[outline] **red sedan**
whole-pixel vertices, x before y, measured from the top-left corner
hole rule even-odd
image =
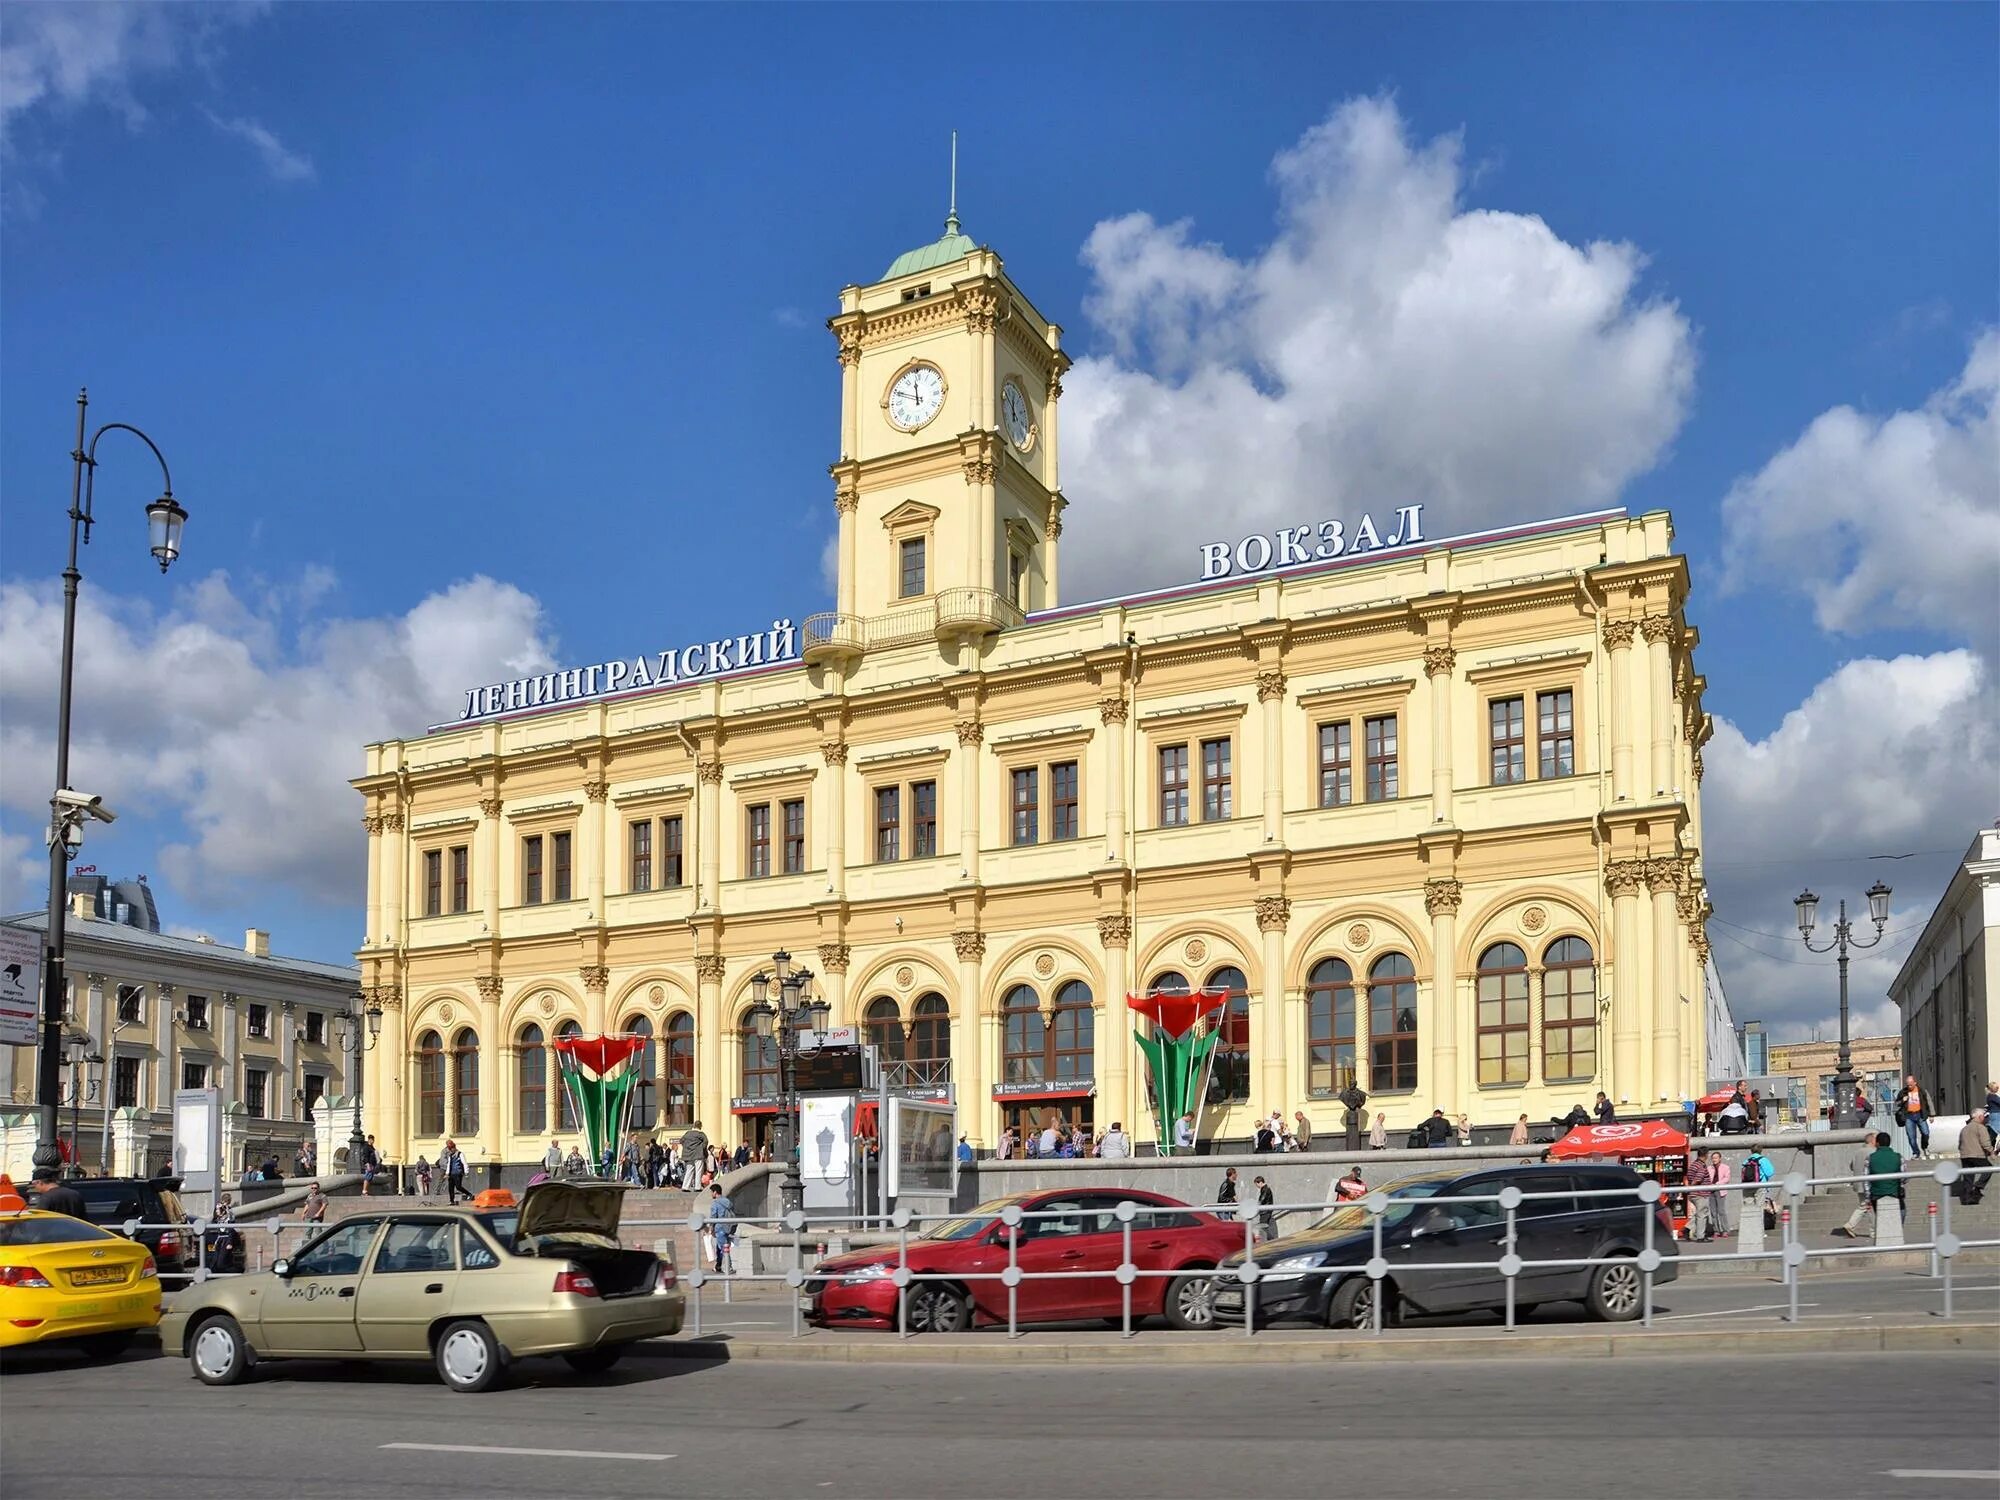
[[[1014,1239],[1014,1264],[1029,1276],[1016,1289],[1016,1319],[1022,1324],[1077,1320],[1118,1320],[1122,1315],[1122,1289],[1115,1274],[1124,1257],[1124,1225],[1116,1215],[1117,1204],[1130,1200],[1138,1209],[1131,1225],[1132,1262],[1140,1272],[1175,1272],[1171,1275],[1141,1275],[1132,1285],[1133,1318],[1161,1315],[1177,1329],[1207,1328],[1213,1319],[1213,1269],[1227,1254],[1244,1249],[1244,1227],[1157,1193],[1122,1190],[1049,1190],[993,1200],[962,1216],[939,1222],[908,1243],[908,1266],[913,1275],[965,1276],[966,1280],[914,1280],[907,1291],[907,1327],[914,1332],[950,1332],[1008,1319],[1008,1290],[999,1277],[1009,1264],[1009,1237]],[[896,1245],[834,1255],[820,1262],[801,1292],[802,1312],[816,1326],[891,1328],[897,1327]],[[1009,1228],[1000,1215],[1010,1203],[1025,1213],[1052,1213]],[[1057,1278],[1032,1279],[1044,1272],[1072,1273]]]

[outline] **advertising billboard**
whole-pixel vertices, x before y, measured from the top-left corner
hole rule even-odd
[[[887,1192],[892,1199],[926,1196],[950,1197],[956,1190],[957,1159],[955,1150],[957,1113],[955,1104],[890,1096],[887,1102],[887,1122],[883,1156],[886,1164]]]
[[[37,1041],[43,949],[42,934],[14,927],[0,927],[0,1044],[33,1046]]]

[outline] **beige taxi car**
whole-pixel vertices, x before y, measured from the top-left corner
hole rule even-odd
[[[261,1360],[284,1358],[429,1361],[453,1391],[478,1392],[494,1384],[516,1359],[559,1355],[581,1373],[606,1370],[635,1341],[679,1333],[686,1301],[671,1259],[623,1247],[617,1237],[625,1186],[606,1182],[544,1182],[528,1188],[518,1207],[495,1212],[440,1209],[363,1213],[342,1219],[265,1273],[205,1280],[178,1294],[159,1324],[163,1349],[186,1355],[197,1378],[210,1385],[236,1384]]]

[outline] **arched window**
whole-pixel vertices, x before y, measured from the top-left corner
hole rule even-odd
[[[775,1034],[768,1038],[759,1038],[753,1023],[746,1014],[739,1024],[742,1049],[741,1095],[749,1099],[776,1099],[781,1092],[779,1041]]]
[[[528,1023],[517,1033],[515,1049],[517,1073],[517,1111],[515,1129],[519,1134],[538,1134],[547,1129],[548,1055],[543,1031],[535,1023]]]
[[[665,1122],[672,1127],[685,1127],[692,1124],[694,1117],[696,1066],[694,1021],[690,1012],[678,1011],[668,1017],[665,1032]]]
[[[580,1128],[573,1099],[567,1087],[560,1085],[560,1071],[558,1071],[559,1093],[559,1128],[564,1131],[574,1131]],[[581,1024],[574,1020],[566,1020],[557,1027],[555,1035],[559,1039],[581,1035]]]
[[[1479,958],[1477,980],[1478,1083],[1482,1086],[1521,1083],[1528,1081],[1529,991],[1525,953],[1513,943],[1492,944]]]
[[[445,1064],[441,1037],[435,1030],[427,1030],[419,1036],[416,1050],[418,1107],[417,1118],[418,1134],[425,1137],[442,1137],[445,1130]]]
[[[1203,988],[1209,993],[1221,992],[1229,996],[1217,1022],[1220,1035],[1216,1043],[1211,1066],[1210,1102],[1248,1101],[1250,1095],[1249,1001],[1246,976],[1235,966],[1226,966],[1211,972]]]
[[[476,1135],[479,1128],[479,1055],[477,1034],[470,1028],[462,1028],[454,1036],[451,1052],[453,1131],[458,1134]]]
[[[1597,992],[1594,956],[1588,943],[1577,937],[1563,937],[1550,944],[1543,955],[1544,1081],[1576,1081],[1592,1079],[1597,1071]]]
[[[949,1007],[943,996],[933,991],[918,997],[913,1007],[907,1042],[907,1054],[914,1081],[925,1086],[940,1087],[949,1084],[951,1048]]]
[[[1050,1077],[1059,1080],[1091,1079],[1094,1075],[1094,1016],[1092,992],[1080,979],[1065,982],[1057,991],[1050,1035]]]
[[[641,1014],[627,1018],[624,1029],[627,1035],[644,1038],[644,1045],[638,1061],[639,1071],[633,1087],[627,1125],[634,1130],[652,1130],[657,1122],[658,1094],[657,1073],[658,1053],[654,1040],[651,1022]]]
[[[1156,975],[1148,988],[1148,993],[1159,995],[1185,995],[1191,993],[1191,988],[1185,975],[1177,971],[1167,970]]]
[[[878,997],[869,1003],[863,1015],[864,1041],[877,1047],[879,1060],[884,1063],[900,1063],[905,1057],[905,1041],[900,1009],[896,1001],[888,997]]]
[[[1330,1098],[1342,1091],[1352,1076],[1355,1064],[1355,1002],[1351,969],[1343,959],[1329,958],[1318,962],[1309,974],[1307,995],[1308,1053],[1307,1090],[1309,1097]]]
[[[1374,1092],[1415,1090],[1418,1086],[1417,1023],[1417,997],[1414,966],[1409,958],[1400,953],[1388,953],[1370,965],[1368,990],[1370,1067],[1369,1088]]]
[[[1036,993],[1030,986],[1016,985],[1003,998],[1003,1081],[1009,1083],[1041,1082],[1046,1076],[1046,1029]]]

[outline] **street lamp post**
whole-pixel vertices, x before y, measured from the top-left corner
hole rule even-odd
[[[71,1113],[69,1137],[71,1166],[69,1175],[82,1176],[80,1144],[80,1106],[86,1090],[84,1071],[86,1065],[102,1062],[102,1055],[94,1050],[94,1039],[88,1032],[76,1031],[60,1038],[67,1057],[70,1075],[67,1102]]]
[[[81,846],[83,821],[94,816],[110,822],[110,815],[93,799],[79,797],[68,785],[76,603],[81,576],[78,566],[78,542],[87,545],[92,524],[97,444],[108,431],[127,431],[142,440],[160,463],[164,483],[162,496],[146,505],[152,553],[164,573],[178,555],[186,512],[174,498],[167,464],[156,445],[141,430],[124,423],[105,423],[86,441],[88,391],[78,392],[78,413],[67,567],[63,571],[64,609],[56,746],[56,788],[48,837],[50,866],[40,1048],[37,1075],[38,1137],[33,1156],[34,1167],[56,1169],[60,1164],[57,1111],[60,1087],[61,1029],[65,998],[66,885],[68,863]]]
[[[361,1058],[366,1051],[372,1050],[379,1040],[384,1014],[381,1005],[372,1003],[360,1014],[342,1018],[339,1028],[341,1046],[350,1056],[350,1071],[353,1083],[352,1120],[347,1159],[348,1171],[357,1173],[361,1172],[366,1139],[362,1126]],[[352,997],[357,1003],[362,997],[357,993]]]
[[[114,1087],[115,1081],[110,1073],[115,1062],[101,1057],[100,1091],[101,1115],[100,1168],[103,1175],[108,1175],[111,1158],[111,1116],[115,1104]],[[117,1036],[132,1022],[120,1018],[114,1022],[109,1043],[110,1058],[115,1060]]]
[[[1875,933],[1866,943],[1853,938],[1844,897],[1841,901],[1833,937],[1828,943],[1815,947],[1810,938],[1816,922],[1818,897],[1808,889],[1795,899],[1798,927],[1807,948],[1814,953],[1837,951],[1839,982],[1839,1047],[1833,1084],[1833,1106],[1829,1121],[1834,1128],[1857,1128],[1865,1123],[1865,1116],[1853,1106],[1856,1081],[1851,1062],[1849,1026],[1849,949],[1869,949],[1880,943],[1889,913],[1890,887],[1878,880],[1865,892]]]
[[[800,1055],[799,1032],[808,1027],[816,1033],[825,1030],[832,1008],[824,998],[811,992],[814,978],[811,970],[793,967],[790,953],[781,950],[773,955],[773,968],[754,977],[751,987],[762,996],[749,1012],[759,1042],[777,1039],[781,1072],[781,1103],[775,1147],[781,1151],[785,1169],[780,1188],[781,1213],[803,1211],[803,1185],[796,1146],[798,1101],[796,1087],[796,1059]]]

